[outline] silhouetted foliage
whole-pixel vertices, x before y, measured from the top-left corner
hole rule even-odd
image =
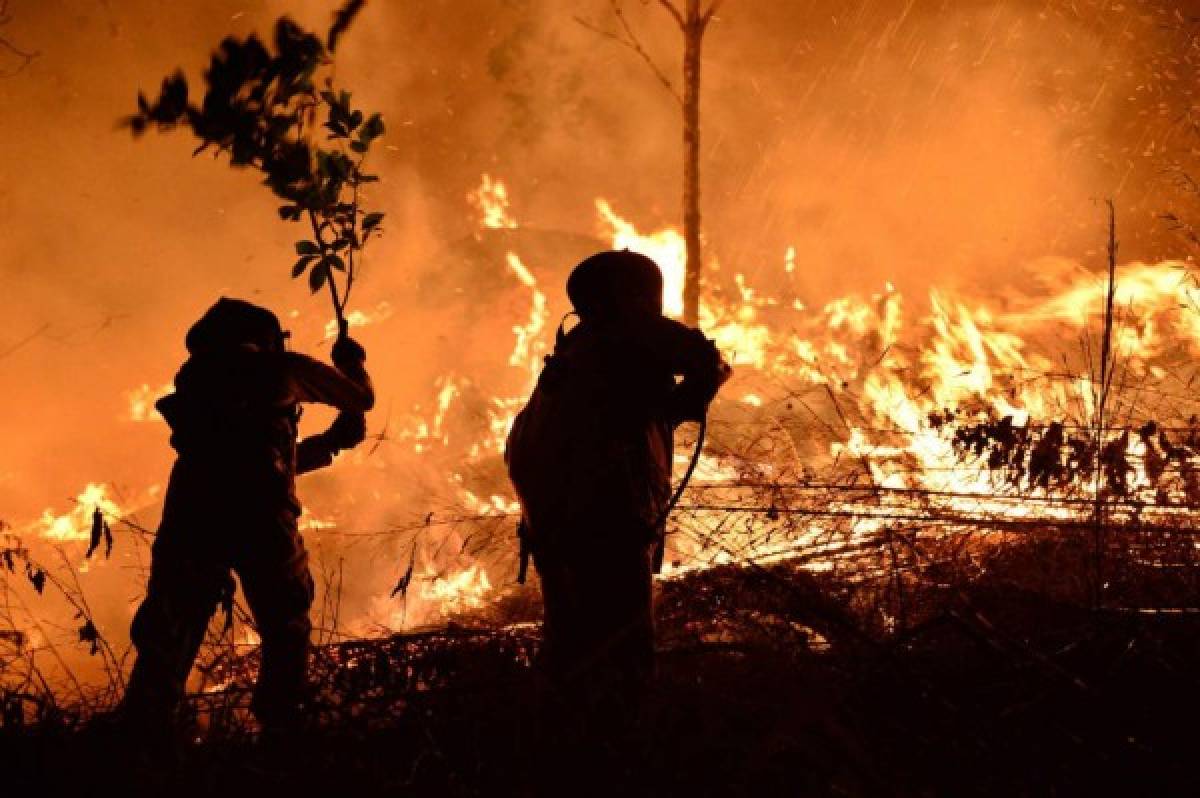
[[[344,324],[343,311],[355,277],[354,260],[372,236],[382,233],[383,214],[360,208],[360,188],[380,178],[363,170],[365,158],[385,129],[382,116],[352,107],[350,91],[336,89],[328,76],[318,89],[317,74],[330,63],[330,53],[365,2],[352,0],[337,13],[325,47],[320,38],[284,16],[275,25],[272,50],[256,35],[224,38],[204,74],[205,93],[198,103],[191,99],[187,78],[179,71],[164,79],[158,97],[152,101],[139,92],[137,113],[124,120],[136,137],[152,128],[164,133],[185,126],[201,141],[195,154],[211,149],[228,155],[232,167],[251,167],[263,173],[265,186],[286,203],[277,210],[281,219],[295,222],[309,220],[313,236],[295,243],[296,260],[290,270],[294,279],[308,274],[308,285],[314,293],[327,286],[339,320]],[[333,273],[345,274],[340,292]]]
[[[327,39],[327,46],[330,52],[335,51],[339,38],[348,28],[355,17],[365,5],[365,0],[349,0],[335,15],[334,23],[329,32]]]
[[[99,546],[102,540],[105,544],[105,559],[110,558],[113,544],[111,528],[100,509],[96,508],[93,513],[89,544],[85,557],[89,559]]]
[[[398,594],[402,597],[407,597],[407,591],[412,581],[415,562],[416,548],[416,544],[414,543],[412,553],[406,570],[394,587],[388,598],[393,598]]]
[[[95,655],[99,652],[100,646],[100,638],[99,633],[93,622],[90,618],[85,618],[82,626],[78,629],[79,641],[90,645],[90,654]]]

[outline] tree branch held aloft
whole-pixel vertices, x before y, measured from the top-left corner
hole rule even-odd
[[[360,208],[362,186],[379,179],[362,168],[372,143],[385,133],[382,116],[353,108],[350,91],[336,90],[328,76],[319,90],[315,83],[318,72],[329,64],[331,50],[365,2],[350,0],[337,14],[325,41],[284,16],[276,22],[271,49],[254,34],[244,39],[226,37],[215,52],[204,75],[205,94],[198,104],[190,100],[187,80],[180,71],[164,79],[157,100],[138,93],[138,112],[124,121],[137,137],[152,127],[162,132],[187,127],[200,142],[196,154],[209,149],[228,155],[232,166],[253,168],[264,174],[264,184],[285,203],[277,212],[284,221],[309,221],[312,237],[296,241],[292,278],[306,274],[313,293],[328,288],[340,328],[345,329],[344,309],[355,278],[355,260],[372,236],[381,234],[383,214]],[[345,275],[340,291],[335,272]],[[317,126],[319,112],[324,111],[324,122]]]

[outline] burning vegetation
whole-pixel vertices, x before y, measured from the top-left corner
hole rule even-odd
[[[345,766],[361,784],[415,790],[520,790],[538,763],[520,743],[536,713],[517,699],[531,692],[538,637],[537,584],[517,585],[519,507],[502,466],[505,438],[555,344],[567,265],[594,248],[628,249],[651,256],[663,270],[665,313],[684,317],[692,287],[698,324],[734,366],[734,377],[711,408],[697,470],[669,522],[657,613],[664,665],[647,737],[678,739],[674,754],[639,740],[637,769],[661,792],[693,791],[708,780],[759,789],[863,794],[954,793],[964,782],[997,794],[1060,788],[1179,790],[1188,784],[1177,725],[1194,707],[1200,504],[1200,410],[1193,389],[1200,346],[1200,290],[1185,240],[1178,260],[1122,260],[1114,204],[1094,229],[1105,245],[1087,257],[1044,256],[1009,284],[934,283],[918,293],[884,280],[835,297],[813,294],[811,273],[828,268],[796,242],[755,263],[700,249],[700,235],[590,192],[590,231],[554,235],[525,223],[521,193],[495,164],[455,199],[474,228],[419,279],[415,295],[442,314],[462,316],[461,360],[444,360],[408,405],[379,402],[365,444],[339,458],[336,476],[312,477],[299,525],[314,549],[317,589],[311,755],[331,772]],[[120,698],[127,669],[130,602],[143,587],[163,486],[150,478],[132,486],[95,477],[69,501],[0,525],[0,741],[16,752],[51,751]],[[381,231],[385,191],[362,160],[383,129],[382,117],[355,110],[348,95],[311,84],[303,67],[272,103],[289,125],[256,131],[255,149],[190,106],[176,77],[132,119],[136,130],[180,125],[266,175],[284,221],[308,222],[313,236],[295,244],[293,274],[333,299],[333,318],[290,312],[303,345],[322,346],[346,326],[387,341],[407,316],[403,300],[370,291],[364,245]],[[265,782],[248,701],[258,666],[258,634],[239,594],[230,593],[212,622],[188,691],[188,726],[206,747],[187,767],[203,773],[232,757],[248,783]],[[147,373],[123,390],[121,420],[151,428],[163,422],[153,404],[172,387]],[[296,161],[294,128],[311,130],[319,108],[331,148]],[[676,473],[687,465],[696,430],[681,429]],[[272,56],[243,40],[225,61]],[[614,1],[625,42],[648,57]],[[364,305],[346,306],[356,280]],[[501,738],[486,754],[471,748]]]
[[[944,635],[995,648],[994,657],[1094,686],[1025,634],[1089,634],[1128,615],[1187,618],[1195,609],[1195,528],[1200,489],[1200,431],[1187,367],[1200,347],[1195,286],[1184,263],[1120,264],[1112,282],[1059,261],[1045,264],[1056,290],[1009,297],[1002,307],[936,289],[919,312],[892,286],[810,308],[793,293],[759,291],[745,274],[724,276],[714,260],[711,290],[701,306],[701,323],[735,365],[736,377],[710,412],[710,437],[693,480],[670,523],[659,618],[666,650],[741,658],[753,646],[862,663],[946,642]],[[392,591],[370,597],[366,617],[348,617],[341,600],[347,550],[324,569],[317,676],[324,722],[381,727],[466,680],[496,685],[468,663],[482,656],[517,679],[536,651],[536,607],[515,578],[517,506],[499,465],[506,433],[547,352],[555,327],[539,280],[514,249],[495,264],[516,297],[507,374],[493,387],[451,370],[439,379],[428,406],[388,418],[374,446],[390,455],[386,468],[417,462],[445,509],[377,532],[356,528],[354,507],[309,507],[301,525],[311,536],[392,541]],[[148,535],[137,514],[149,513],[158,489],[120,502],[104,484],[89,484],[70,508],[5,531],[7,727],[94,712],[120,693],[124,650],[98,630],[77,573],[96,559],[94,523],[103,523],[117,551],[143,558]],[[245,704],[256,669],[254,622],[232,596],[206,642],[192,702],[200,728],[226,736],[250,723]],[[667,308],[678,308],[683,241],[674,229],[643,232],[598,198],[596,225],[614,244],[651,254],[664,269]],[[80,645],[104,667],[81,683],[41,620],[59,599],[74,611]],[[470,197],[483,229],[518,229],[501,180],[485,176]],[[348,469],[380,468],[377,453],[354,455]],[[131,416],[144,407],[146,388],[130,392]],[[789,251],[776,267],[785,284],[795,258]],[[1042,606],[1006,606],[1003,590]],[[357,324],[388,323],[362,315]]]

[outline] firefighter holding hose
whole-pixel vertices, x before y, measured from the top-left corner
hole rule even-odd
[[[709,403],[732,372],[713,343],[700,332],[662,315],[662,273],[651,258],[625,250],[598,253],[579,264],[568,278],[567,293],[580,322],[559,337],[527,405],[516,418],[506,446],[506,462],[523,510],[522,534],[540,578],[545,610],[542,666],[557,696],[593,721],[595,711],[624,714],[635,707],[653,671],[652,583],[654,551],[662,535],[670,503],[674,428],[683,421],[702,421]]]
[[[329,465],[337,452],[358,445],[365,437],[365,415],[375,400],[362,347],[346,335],[345,325],[331,352],[335,368],[286,348],[286,335],[274,313],[244,301],[222,298],[187,332],[188,358],[175,377],[175,390],[156,404],[171,430],[171,445],[178,451],[166,494],[162,519],[153,547],[148,591],[133,621],[131,635],[137,654],[121,713],[133,725],[156,730],[169,725],[183,695],[186,680],[212,615],[223,598],[233,595],[232,572],[237,574],[262,639],[261,666],[252,706],[264,727],[287,728],[296,725],[304,698],[313,587],[305,546],[296,526],[301,509],[295,494],[295,475]],[[301,403],[318,403],[335,407],[340,413],[327,431],[296,442]]]

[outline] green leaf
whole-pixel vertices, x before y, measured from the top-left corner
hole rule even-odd
[[[331,155],[328,159],[329,170],[331,175],[338,179],[344,179],[349,176],[353,168],[353,164],[349,158],[340,152]]]
[[[320,254],[320,248],[314,243],[311,241],[304,240],[295,242],[295,252],[299,255],[316,255]]]
[[[297,260],[292,269],[292,277],[296,278],[303,274],[311,262],[315,259],[316,255],[307,255]]]
[[[44,571],[27,563],[26,566],[26,573],[27,577],[34,588],[39,595],[43,593],[46,580],[46,575]]]
[[[371,115],[363,126],[358,135],[361,140],[367,141],[380,136],[385,132],[385,127],[381,113],[376,113]]]
[[[313,293],[318,292],[323,286],[329,275],[329,270],[324,260],[323,260],[311,269],[309,273],[309,287]]]
[[[369,147],[368,143],[356,140],[350,143],[351,150],[357,153],[364,154],[368,151]]]
[[[91,654],[95,655],[99,650],[100,634],[92,621],[89,617],[83,626],[78,629],[79,641],[89,643],[91,647]]]
[[[332,250],[335,252],[339,251],[347,247],[351,243],[349,239],[344,237],[340,238],[333,242],[332,246]]]
[[[279,207],[278,212],[281,219],[295,221],[299,220],[301,213],[300,207],[293,205],[286,205]]]
[[[341,271],[345,271],[345,264],[342,258],[336,255],[329,255],[321,259],[319,266],[324,268],[327,273],[330,267],[337,269]]]
[[[378,212],[373,212],[365,215],[362,224],[363,231],[370,231],[380,224],[384,217],[384,213]]]

